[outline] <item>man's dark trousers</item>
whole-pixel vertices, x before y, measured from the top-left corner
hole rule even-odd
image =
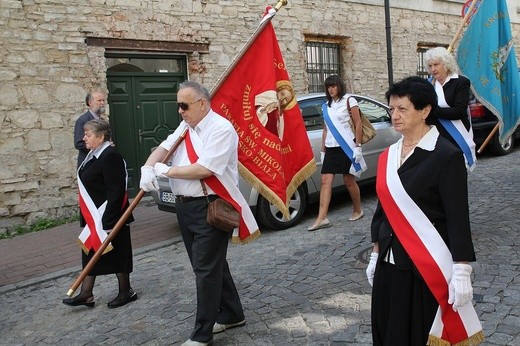
[[[239,296],[230,272],[226,257],[230,234],[206,224],[207,202],[206,197],[186,202],[176,201],[176,211],[181,232],[186,249],[196,277],[197,301],[197,309],[195,327],[190,339],[194,341],[208,342],[213,339],[212,331],[214,323],[229,324],[244,321],[244,315]]]

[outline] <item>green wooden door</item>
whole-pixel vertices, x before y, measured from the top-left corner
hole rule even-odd
[[[126,161],[129,178],[128,188],[130,196],[135,196],[139,190],[140,168],[150,154],[152,148],[158,146],[180,123],[180,119],[176,105],[176,96],[179,83],[185,80],[185,76],[155,73],[144,73],[131,75],[127,73],[116,73],[108,75],[108,86],[109,94],[108,99],[110,110],[110,119],[115,145]]]

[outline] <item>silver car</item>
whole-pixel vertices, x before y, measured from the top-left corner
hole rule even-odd
[[[290,200],[289,205],[290,219],[284,219],[282,213],[255,190],[244,179],[239,179],[239,187],[249,204],[259,224],[268,229],[285,229],[296,225],[302,218],[309,203],[314,203],[319,200],[319,194],[321,183],[320,155],[323,125],[322,106],[326,101],[325,94],[320,93],[300,95],[298,101],[318,168],[297,190]],[[402,136],[395,131],[391,125],[389,110],[386,105],[368,97],[353,94],[346,97],[353,96],[357,100],[361,110],[371,122],[377,132],[376,136],[362,147],[363,155],[367,164],[368,168],[357,181],[361,185],[372,183],[375,179],[379,154],[386,148],[397,141]],[[175,205],[174,196],[166,179],[159,179],[160,190],[152,193],[153,198],[160,210],[175,212]],[[346,191],[342,176],[336,174],[333,184],[333,194]]]

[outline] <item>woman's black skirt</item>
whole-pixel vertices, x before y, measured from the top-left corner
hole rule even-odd
[[[133,261],[131,240],[130,231],[130,226],[125,224],[121,229],[111,243],[112,243],[113,249],[107,253],[103,254],[94,266],[88,275],[94,276],[97,275],[103,275],[115,273],[131,273],[133,270]],[[82,250],[82,262],[84,268],[95,252],[91,250],[87,256]]]
[[[351,166],[351,161],[345,153],[340,147],[332,147],[330,148],[326,147],[325,155],[324,160],[322,167],[321,174],[348,174]]]

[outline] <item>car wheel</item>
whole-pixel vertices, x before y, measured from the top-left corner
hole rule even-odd
[[[499,140],[499,136],[498,131],[494,136],[490,144],[490,149],[494,155],[501,156],[506,155],[512,152],[514,147],[514,141],[513,136],[511,136],[503,143],[505,144],[501,144]]]
[[[295,225],[301,220],[305,211],[307,202],[307,194],[304,186],[300,185],[289,201],[289,219],[284,219],[283,214],[272,204],[262,196],[259,197],[258,203],[257,216],[258,222],[267,228],[272,229],[277,229],[279,230],[286,229]]]

